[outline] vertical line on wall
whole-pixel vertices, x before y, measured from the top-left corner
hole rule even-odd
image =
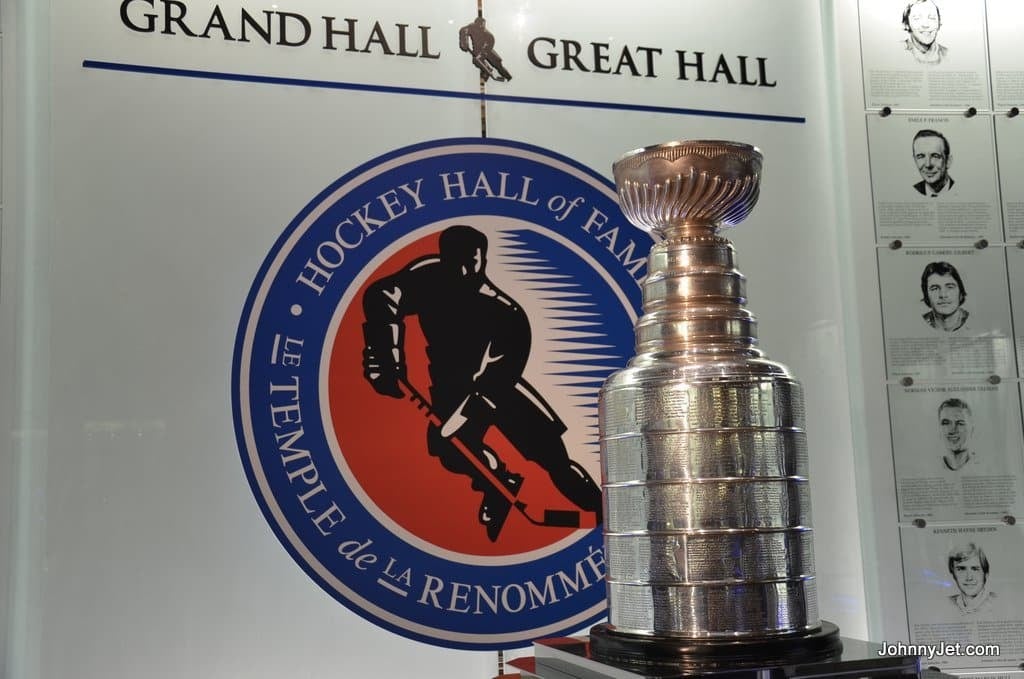
[[[487,135],[486,103],[485,92],[485,83],[486,79],[482,74],[480,77],[480,107],[481,129],[481,137],[486,139]]]
[[[481,137],[486,139],[487,135],[486,100],[486,91],[485,86],[487,77],[481,70],[480,77],[480,106],[481,128]],[[477,0],[477,10],[478,18],[483,19],[483,0]]]
[[[983,32],[985,64],[989,72],[988,83],[988,92],[989,96],[990,110],[993,115],[993,129],[994,127],[994,117],[996,109],[994,78],[992,73],[991,60],[991,54],[989,28],[988,0],[985,0],[983,7]],[[1003,223],[1004,241],[1006,237],[1006,226],[1001,214],[1000,216]],[[998,156],[998,147],[994,146],[994,152],[997,159]],[[998,174],[998,161],[996,164]],[[1000,209],[1002,204],[1000,201]]]

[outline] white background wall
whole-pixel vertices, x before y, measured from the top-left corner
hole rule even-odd
[[[242,473],[231,425],[230,368],[236,325],[255,270],[286,224],[321,189],[353,167],[383,152],[423,140],[480,134],[477,102],[84,70],[83,59],[475,91],[477,76],[455,48],[454,30],[475,16],[475,2],[462,2],[294,3],[296,11],[435,25],[447,60],[437,64],[129,33],[119,22],[116,4],[7,0],[3,4],[3,204],[0,249],[0,414],[0,546],[0,645],[10,677],[353,676],[372,668],[376,676],[482,677],[494,674],[494,654],[449,651],[401,639],[369,625],[316,588],[281,547],[259,513]],[[551,7],[525,2],[485,2],[485,16],[514,79],[507,93],[805,117],[804,124],[498,103],[488,105],[488,135],[541,145],[608,174],[613,159],[630,148],[675,138],[724,138],[756,143],[767,157],[761,205],[733,235],[768,355],[789,365],[806,386],[821,613],[852,637],[868,635],[862,557],[885,540],[861,548],[861,514],[873,499],[854,491],[859,465],[855,447],[874,436],[849,369],[862,363],[871,328],[859,325],[865,298],[851,295],[842,166],[841,125],[830,104],[845,95],[828,77],[835,60],[828,14],[809,2],[646,3],[642,14],[620,3],[563,2]],[[769,91],[534,69],[526,62],[525,44],[533,34],[767,57],[779,86]]]
[[[856,2],[835,3],[829,12],[834,40],[834,66],[839,86],[832,97],[839,133],[834,142],[836,164],[844,170],[835,194],[842,225],[844,294],[848,345],[859,349],[848,354],[852,393],[861,396],[850,400],[855,450],[862,451],[857,478],[860,503],[865,582],[869,628],[876,640],[907,640],[907,621],[898,531],[892,518],[897,515],[892,465],[878,460],[891,460],[888,401],[884,384],[877,377],[885,373],[876,254],[872,237],[874,225],[861,74],[861,58],[858,14]]]

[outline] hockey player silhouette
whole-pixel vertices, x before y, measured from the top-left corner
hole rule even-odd
[[[489,78],[499,82],[505,82],[511,80],[512,76],[503,65],[501,57],[493,49],[495,40],[493,35],[486,28],[486,23],[482,16],[477,16],[473,22],[460,28],[459,35],[459,45],[461,50],[470,53],[484,81]]]
[[[487,237],[471,226],[457,225],[443,230],[439,240],[439,255],[418,258],[399,271],[374,281],[364,293],[364,376],[379,394],[402,399],[406,373],[404,349],[404,317],[416,315],[427,343],[430,403],[443,424],[428,424],[426,440],[428,450],[449,471],[471,477],[473,489],[483,493],[477,517],[491,541],[496,541],[512,506],[507,497],[517,495],[523,477],[508,470],[502,460],[483,443],[488,428],[496,427],[525,458],[545,468],[556,488],[579,508],[596,514],[601,521],[601,491],[586,471],[570,458],[561,437],[566,427],[537,391],[522,376],[529,355],[531,339],[530,323],[523,309],[486,277]],[[466,448],[476,456],[477,464],[467,458]],[[501,492],[492,481],[500,482],[508,492]],[[490,474],[481,473],[477,466],[485,466]],[[455,446],[453,437],[466,446]]]

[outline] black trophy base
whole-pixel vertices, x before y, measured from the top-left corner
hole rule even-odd
[[[843,646],[837,625],[822,620],[821,628],[807,632],[782,636],[742,640],[726,639],[681,639],[676,637],[636,635],[618,632],[607,624],[595,625],[590,632],[590,651],[594,659],[621,665],[652,668],[670,667],[681,673],[704,674],[732,670],[822,662],[836,659],[842,655]]]
[[[604,626],[597,626],[592,637],[564,637],[539,640],[534,643],[534,656],[512,659],[508,664],[519,670],[521,679],[956,679],[939,671],[923,670],[917,655],[891,654],[880,644],[849,638],[835,639],[836,625],[825,623],[822,630],[803,636],[804,647],[767,642],[692,644],[693,652],[682,652],[692,645],[675,641],[656,649],[649,643],[642,653],[662,653],[654,657],[640,656],[636,644],[622,644],[624,635]],[[600,658],[593,648],[602,644],[597,637],[605,641],[605,651],[611,645],[625,661]],[[842,652],[829,656],[829,648],[840,648]]]

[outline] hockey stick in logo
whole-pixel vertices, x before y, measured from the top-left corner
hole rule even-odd
[[[525,502],[521,501],[496,477],[494,473],[481,459],[481,455],[475,452],[455,434],[448,438],[455,447],[475,468],[484,480],[491,486],[513,507],[533,525],[552,527],[577,528],[581,527],[579,511],[570,510],[544,509],[541,519],[531,515]],[[399,378],[398,383],[405,394],[405,398],[415,405],[418,410],[423,412],[430,422],[439,427],[443,425],[443,420],[433,409],[429,401],[415,389],[407,379]]]

